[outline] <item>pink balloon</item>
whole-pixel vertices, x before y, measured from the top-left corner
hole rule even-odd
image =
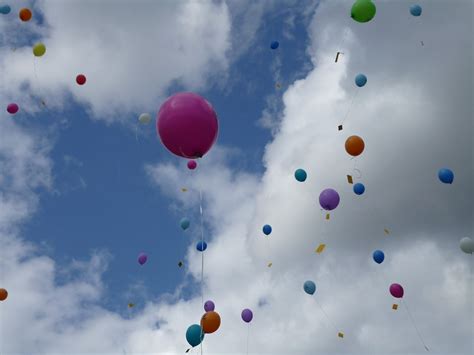
[[[390,286],[389,290],[392,296],[396,298],[402,298],[404,294],[404,290],[402,286],[399,284],[395,283]]]
[[[193,170],[197,167],[197,162],[194,160],[189,160],[187,163],[187,165],[188,169]]]
[[[19,108],[19,106],[15,103],[10,103],[7,107],[7,112],[11,114],[14,114],[18,112]]]
[[[218,131],[218,122],[217,115],[210,103],[199,95],[189,92],[178,93],[168,98],[162,105],[158,113],[156,128],[161,141],[166,148],[174,154],[186,158],[198,158],[204,156],[210,149],[217,139]]]

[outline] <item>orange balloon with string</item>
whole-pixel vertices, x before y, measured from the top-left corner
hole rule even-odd
[[[22,21],[26,22],[30,20],[32,17],[32,13],[30,9],[26,8],[22,8],[19,13],[19,17]]]
[[[354,135],[349,137],[348,137],[345,143],[345,148],[348,154],[355,157],[356,156],[360,155],[363,151],[365,147],[364,141],[361,137]]]
[[[221,321],[220,317],[218,313],[214,311],[209,311],[204,314],[201,319],[201,326],[205,334],[206,333],[212,333],[216,331],[220,326]]]

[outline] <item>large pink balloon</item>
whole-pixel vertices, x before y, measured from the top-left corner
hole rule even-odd
[[[218,121],[216,113],[210,103],[200,96],[196,94],[188,92],[178,93],[168,98],[162,105],[158,113],[158,117],[156,126],[158,134],[163,144],[168,150],[177,155],[186,158],[198,158],[204,156],[210,149],[217,139],[218,131]]]
[[[402,298],[404,294],[404,290],[402,286],[400,284],[394,283],[390,286],[389,290],[392,296],[396,298]]]

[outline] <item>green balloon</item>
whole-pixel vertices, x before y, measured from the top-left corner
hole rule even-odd
[[[353,5],[351,11],[351,17],[356,21],[362,23],[368,22],[373,19],[376,13],[376,7],[374,3],[370,0],[357,0]]]

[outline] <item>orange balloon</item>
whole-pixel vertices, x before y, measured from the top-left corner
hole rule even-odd
[[[29,21],[32,17],[32,11],[27,8],[22,8],[19,13],[19,18],[23,21]]]
[[[365,146],[363,139],[361,137],[353,135],[353,136],[348,137],[345,143],[345,148],[348,154],[353,155],[351,156],[356,156],[360,155],[363,151]]]
[[[0,288],[0,301],[2,301],[6,300],[8,296],[8,292],[4,288]]]
[[[221,321],[220,317],[218,313],[214,311],[210,311],[205,313],[202,317],[201,322],[201,326],[205,334],[206,333],[212,333],[216,331],[219,328]]]

